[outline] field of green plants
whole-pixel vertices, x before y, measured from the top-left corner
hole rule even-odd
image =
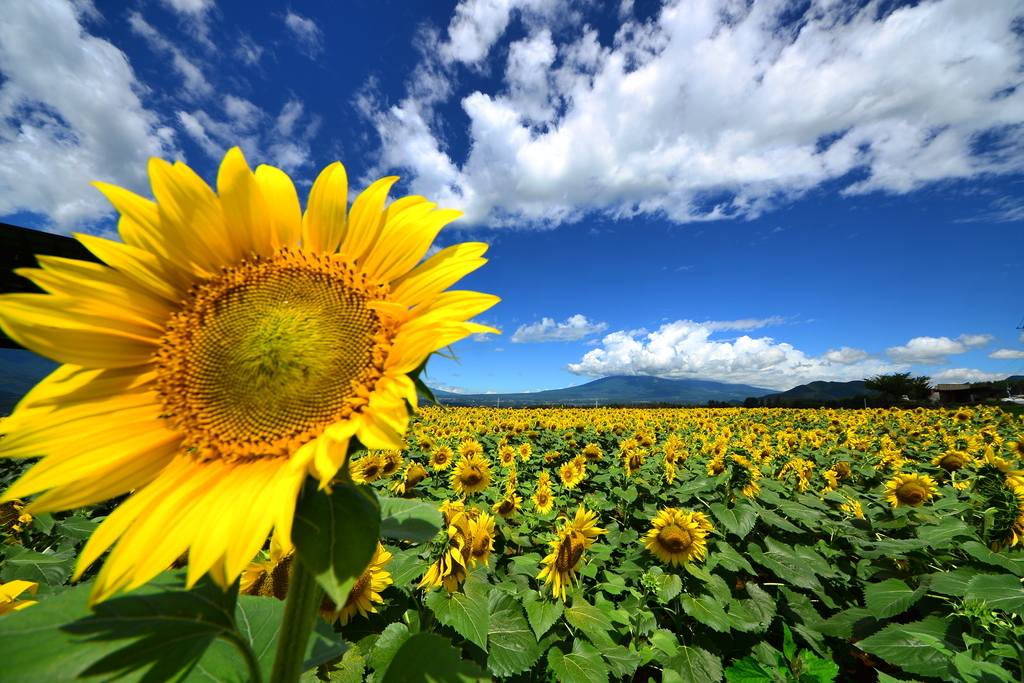
[[[407,451],[354,453],[348,466],[354,489],[371,488],[382,509],[379,549],[342,606],[324,599],[319,625],[307,652],[305,681],[424,681],[402,671],[411,660],[426,661],[434,680],[709,683],[950,681],[976,683],[1024,681],[1024,423],[994,406],[953,410],[611,409],[563,410],[423,409],[407,433]],[[78,551],[117,500],[92,508],[28,519],[15,501],[0,508],[3,553],[0,568],[0,669],[17,672],[11,680],[112,680],[166,680],[160,672],[178,670],[178,680],[232,681],[250,679],[271,657],[291,566],[287,542],[270,540],[241,581],[238,595],[202,581],[182,603],[180,566],[131,595],[86,608],[91,568],[79,586],[68,586]],[[0,484],[5,488],[27,468],[28,462],[0,462]],[[175,594],[179,620],[193,623],[175,632],[160,599]],[[238,663],[231,639],[243,639],[256,661]],[[343,520],[355,535],[368,533],[358,520]],[[117,620],[127,615],[135,619],[133,632]]]

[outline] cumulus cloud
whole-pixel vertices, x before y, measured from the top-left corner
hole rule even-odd
[[[851,353],[837,352],[843,360],[813,357],[787,344],[768,337],[754,338],[747,335],[728,341],[711,340],[713,323],[699,323],[688,320],[680,320],[663,325],[655,332],[633,331],[617,331],[605,336],[600,347],[587,352],[579,363],[567,365],[567,369],[574,374],[596,377],[616,375],[645,375],[679,379],[688,378],[746,384],[770,389],[785,390],[810,381],[851,381],[878,374],[903,370],[906,366],[893,364],[868,356],[850,363]]]
[[[110,205],[87,181],[100,180],[145,193],[148,186],[145,170],[149,156],[178,156],[172,130],[141,102],[139,93],[145,91],[123,53],[107,41],[88,34],[81,24],[95,12],[88,3],[73,3],[66,0],[17,0],[5,3],[0,28],[0,216],[26,210],[47,216],[55,230],[65,233],[112,214]]]
[[[867,359],[873,356],[866,351],[843,346],[839,349],[830,349],[821,356],[824,360],[834,363],[845,365],[850,365]]]
[[[962,354],[972,349],[986,345],[994,338],[990,335],[963,334],[955,340],[948,337],[930,337],[924,336],[911,339],[906,345],[890,347],[885,352],[887,356],[895,362],[924,365],[934,365],[947,364],[951,362],[944,356]]]
[[[319,53],[323,51],[322,32],[314,20],[302,16],[293,12],[289,11],[284,20],[286,28],[294,39],[300,52],[311,59],[315,59]]]
[[[556,323],[554,319],[544,317],[540,322],[520,326],[509,340],[514,343],[546,342],[559,341],[575,341],[596,333],[603,331],[607,328],[607,324],[603,322],[592,322],[579,313],[568,318],[563,323]]]
[[[266,163],[276,166],[290,173],[309,162],[311,154],[309,142],[316,133],[320,122],[319,117],[304,117],[304,108],[301,102],[294,100],[287,102],[276,117],[271,116],[250,101],[229,94],[224,96],[220,104],[222,115],[212,115],[203,110],[177,112],[179,123],[184,130],[212,159],[220,160],[228,148],[237,145],[241,147],[251,165]],[[301,127],[300,120],[306,121]]]
[[[404,167],[415,191],[464,210],[470,223],[549,225],[597,212],[612,216],[661,215],[678,222],[758,215],[825,183],[841,179],[848,194],[876,191],[906,193],[936,180],[1024,172],[1024,88],[1017,88],[1024,39],[1014,24],[1017,3],[944,0],[886,10],[884,2],[851,3],[811,0],[798,18],[787,0],[739,3],[728,0],[674,0],[647,22],[638,22],[624,2],[621,25],[611,41],[605,41],[565,4],[523,0],[465,0],[457,6],[446,35],[427,33],[421,62],[409,82],[407,97],[390,107],[373,102],[364,109],[382,137],[381,167]],[[441,105],[458,102],[468,118],[468,155],[456,158],[448,147],[444,130],[451,119],[438,113]],[[505,58],[502,84],[489,91],[459,91],[460,68],[486,69],[498,54]],[[511,17],[521,16],[528,35],[502,44]]]
[[[1024,351],[1009,349],[999,349],[991,352],[987,357],[991,359],[1019,359],[1024,358]]]

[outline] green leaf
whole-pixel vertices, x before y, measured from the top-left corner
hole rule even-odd
[[[572,651],[568,654],[563,653],[559,648],[553,647],[548,651],[547,660],[550,667],[562,683],[607,683],[610,672],[610,668],[604,661],[600,653],[594,646],[576,638],[573,644]]]
[[[954,538],[961,536],[974,536],[974,529],[957,517],[948,516],[942,518],[937,525],[923,525],[917,528],[917,537],[928,544],[932,549],[941,549],[948,548]]]
[[[695,598],[690,595],[684,595],[680,600],[683,609],[689,616],[719,632],[728,632],[730,621],[723,608],[712,596],[702,595]]]
[[[331,494],[317,490],[318,482],[309,476],[297,503],[292,534],[297,554],[303,563],[336,604],[344,604],[353,585],[369,564],[380,538],[380,510],[371,487],[336,483]]]
[[[0,570],[0,578],[4,583],[16,580],[25,580],[47,585],[56,586],[65,584],[72,571],[76,557],[75,548],[67,548],[52,554],[41,553],[21,546],[10,546],[7,550],[3,566]]]
[[[385,627],[376,641],[373,649],[369,654],[369,666],[375,671],[379,673],[387,671],[395,655],[411,635],[406,624],[399,622],[394,622]]]
[[[618,645],[606,645],[599,648],[600,652],[610,667],[614,676],[620,679],[626,677],[632,676],[640,665],[642,660],[638,653],[624,646]]]
[[[824,634],[847,639],[852,638],[865,638],[876,630],[877,621],[866,608],[854,607],[838,613],[828,619],[811,625],[816,630]]]
[[[167,590],[126,595],[106,600],[94,606],[92,615],[61,627],[66,632],[95,641],[122,641],[121,647],[91,664],[81,675],[86,676],[147,670],[146,680],[170,680],[187,674],[217,637],[235,631],[234,615],[237,588],[224,592],[205,576],[191,591]]]
[[[461,652],[452,646],[450,640],[434,634],[420,633],[411,636],[404,642],[392,660],[380,683],[465,683],[469,681],[489,682],[492,678],[473,663],[462,660]]]
[[[44,513],[39,515],[34,515],[32,522],[32,526],[38,529],[48,536],[55,524],[55,521],[50,513]]]
[[[969,583],[980,574],[976,569],[964,567],[956,570],[931,574],[929,590],[943,595],[961,597],[965,596]]]
[[[970,541],[962,544],[962,548],[971,555],[977,559],[985,563],[1003,568],[1020,577],[1024,577],[1024,560],[1020,559],[1012,559],[1000,553],[995,553],[984,545],[976,541]]]
[[[529,622],[538,640],[546,633],[562,614],[564,610],[564,603],[559,600],[550,600],[540,596],[536,591],[529,591],[523,600]]]
[[[664,574],[658,578],[657,598],[663,604],[667,603],[678,595],[682,589],[682,580],[678,575],[672,574]]]
[[[897,679],[879,670],[875,670],[878,676],[878,683],[920,683],[913,680],[905,680]]]
[[[239,596],[234,615],[239,634],[249,645],[262,672],[264,681],[269,680],[272,669],[285,603],[275,599],[244,595]],[[228,642],[218,639],[206,651],[186,680],[190,682],[212,681],[219,683],[245,680],[248,676],[248,671],[236,647]],[[345,653],[348,646],[325,620],[318,619],[306,647],[303,669],[308,671]]]
[[[720,540],[715,543],[713,550],[713,554],[719,566],[723,567],[731,571],[738,571],[742,569],[752,576],[757,574],[746,558],[741,555],[733,547]]]
[[[470,575],[464,583],[464,592],[448,593],[444,590],[432,591],[425,597],[425,602],[441,623],[452,627],[460,634],[486,651],[487,647],[487,635],[489,627],[489,610],[487,585]]]
[[[775,679],[772,673],[768,671],[755,661],[752,657],[748,656],[743,659],[735,661],[732,665],[725,669],[725,679],[731,683],[774,683]]]
[[[800,671],[799,680],[803,683],[807,682],[808,677],[812,680],[818,683],[831,683],[839,673],[839,667],[835,662],[816,657],[808,652],[804,652],[799,656],[800,664]]]
[[[382,517],[380,531],[380,535],[389,538],[417,543],[425,543],[436,537],[442,526],[442,518],[437,506],[420,501],[400,498],[379,498]]]
[[[748,547],[748,553],[753,560],[769,569],[777,576],[780,581],[788,582],[799,587],[815,590],[821,590],[822,586],[816,576],[805,564],[803,559],[798,556],[786,545],[778,542],[769,536],[765,538],[768,550],[764,551],[756,544],[752,542]]]
[[[864,586],[864,594],[866,606],[869,612],[877,619],[887,618],[902,613],[921,598],[926,591],[927,583],[922,583],[916,590],[912,589],[902,580],[893,578],[876,584],[868,584]]]
[[[598,608],[577,599],[573,602],[573,606],[566,609],[564,614],[567,621],[574,627],[582,631],[596,643],[609,640],[608,632],[614,629],[608,616]]]
[[[58,595],[47,597],[30,608],[10,613],[0,619],[0,659],[3,663],[3,679],[5,683],[39,683],[43,681],[73,680],[92,663],[121,647],[122,643],[107,641],[76,642],[77,638],[59,627],[91,615],[87,605],[92,584],[84,584],[72,588]]]
[[[793,662],[795,657],[797,648],[793,638],[791,630],[787,624],[783,623],[783,631],[784,635],[783,640],[783,654],[787,662]]]
[[[720,503],[711,503],[710,508],[716,519],[731,533],[743,538],[750,532],[757,520],[757,512],[748,504],[742,502],[731,509]]]
[[[79,516],[72,516],[59,522],[55,525],[57,533],[66,537],[81,540],[89,538],[94,530],[99,526],[96,522]]]
[[[730,601],[728,612],[732,626],[739,630],[761,632],[768,628],[776,613],[776,607],[774,599],[754,582],[747,582],[745,586],[749,598],[741,600],[734,599]]]
[[[907,672],[928,676],[943,677],[948,668],[949,656],[933,644],[937,641],[946,645],[949,651],[963,650],[959,634],[953,630],[953,622],[949,617],[943,618],[929,616],[922,621],[909,624],[891,624],[877,633],[857,643],[857,647],[888,662],[901,667]]]
[[[760,518],[769,524],[783,530],[799,534],[805,531],[789,522],[782,516],[762,507],[758,507],[758,513]]]
[[[966,681],[985,681],[987,674],[1008,683],[1015,683],[1015,677],[1004,668],[995,663],[982,661],[974,661],[966,652],[960,652],[955,655],[952,660],[954,666]]]
[[[972,579],[967,587],[966,598],[972,600],[984,601],[991,609],[997,609],[1016,614],[1024,614],[1024,588],[1022,588],[1020,580],[1012,576],[1003,575],[993,576],[981,575]]]
[[[496,589],[491,592],[492,603],[488,636],[488,670],[499,677],[507,677],[530,669],[542,653],[535,637],[523,613],[523,609],[515,597],[502,593]]]
[[[700,647],[690,646],[681,646],[665,664],[666,669],[678,673],[686,683],[718,683],[722,680],[723,674],[721,660],[716,656]]]

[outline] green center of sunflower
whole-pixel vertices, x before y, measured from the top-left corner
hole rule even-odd
[[[693,541],[691,534],[687,531],[673,524],[665,527],[660,531],[657,538],[660,545],[672,553],[680,553],[684,551],[692,545]]]
[[[187,445],[196,448],[200,457],[237,457],[286,454],[320,434],[327,426],[344,419],[363,404],[382,372],[390,332],[367,303],[383,298],[384,292],[368,283],[358,271],[345,262],[307,252],[282,249],[274,257],[244,261],[202,285],[194,287],[181,310],[173,316],[155,358],[158,371],[157,387],[173,425],[185,433]]]

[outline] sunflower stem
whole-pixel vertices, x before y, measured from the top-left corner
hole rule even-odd
[[[318,609],[322,599],[323,592],[314,575],[305,568],[300,556],[296,555],[293,564],[286,602],[271,676],[270,683],[297,683],[301,674],[307,642],[314,628]]]

